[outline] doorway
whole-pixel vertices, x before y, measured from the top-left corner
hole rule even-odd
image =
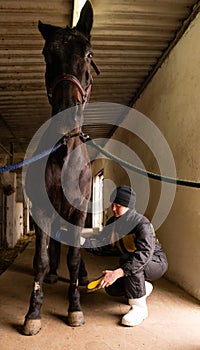
[[[103,183],[104,177],[103,170],[101,170],[98,174],[94,176],[93,181],[93,191],[92,210],[92,226],[93,228],[98,227],[100,231],[101,230],[103,226]]]

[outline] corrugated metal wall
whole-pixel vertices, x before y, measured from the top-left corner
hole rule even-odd
[[[94,11],[94,25],[92,35],[92,41],[95,52],[95,60],[101,69],[101,75],[97,78],[94,72],[94,84],[91,98],[91,102],[103,101],[112,102],[128,105],[133,102],[138,91],[145,82],[151,72],[160,59],[186,18],[190,15],[194,5],[200,2],[189,0],[110,0],[92,0]],[[33,1],[25,0],[0,0],[0,7],[0,93],[0,142],[9,149],[9,143],[13,141],[15,149],[15,160],[22,159],[27,146],[34,133],[50,115],[50,108],[47,100],[44,82],[44,62],[42,54],[43,40],[37,28],[38,19],[44,22],[62,26],[70,25],[72,21],[73,1],[69,0],[37,0]],[[100,122],[87,129],[92,137],[105,136],[111,132],[109,126],[103,125],[103,115],[94,108],[88,116],[88,123]]]

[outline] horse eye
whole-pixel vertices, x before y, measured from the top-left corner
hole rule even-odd
[[[91,59],[93,56],[93,52],[89,52],[87,55],[87,58]]]

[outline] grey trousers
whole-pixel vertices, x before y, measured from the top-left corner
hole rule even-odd
[[[146,294],[145,284],[145,280],[151,282],[155,281],[162,277],[167,270],[168,264],[166,257],[162,258],[157,256],[152,258],[152,259],[143,269],[136,273],[132,274],[129,276],[125,276],[120,278],[110,286],[105,288],[105,290],[109,295],[114,296],[123,296],[129,299],[134,299],[142,297]]]

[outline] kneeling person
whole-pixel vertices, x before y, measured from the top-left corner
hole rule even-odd
[[[102,255],[120,255],[120,262],[119,267],[114,270],[107,270],[103,271],[103,276],[98,288],[104,288],[107,293],[112,296],[125,296],[128,300],[128,302],[131,307],[128,313],[123,316],[121,323],[127,326],[135,326],[140,324],[148,315],[148,311],[146,299],[152,291],[153,287],[150,282],[157,280],[162,277],[167,270],[168,266],[167,258],[160,244],[157,239],[152,225],[146,217],[138,213],[135,208],[136,200],[136,195],[133,189],[125,185],[121,185],[111,194],[112,209],[114,215],[108,221],[105,227],[98,236],[88,237],[84,242],[83,247],[95,254]]]

